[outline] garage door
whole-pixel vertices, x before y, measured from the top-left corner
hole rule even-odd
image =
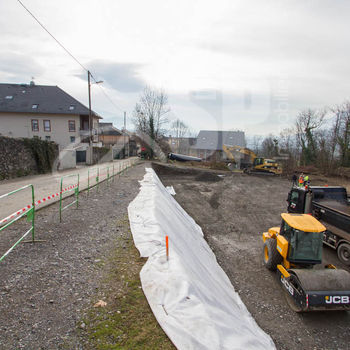
[[[86,151],[76,151],[76,162],[79,163],[85,163],[86,161]]]

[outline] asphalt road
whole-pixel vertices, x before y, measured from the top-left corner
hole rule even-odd
[[[0,196],[30,184],[34,185],[35,201],[41,200],[47,197],[60,192],[60,183],[63,176],[63,189],[76,184],[78,176],[69,176],[79,174],[79,190],[87,188],[88,184],[88,173],[90,177],[90,184],[96,184],[97,169],[99,169],[99,181],[106,180],[108,172],[111,177],[114,169],[115,174],[120,172],[128,166],[137,161],[137,157],[121,160],[90,166],[85,166],[63,171],[55,171],[49,174],[22,177],[20,178],[0,181]],[[8,197],[0,198],[0,220],[18,211],[32,202],[31,188],[27,188]],[[54,198],[47,200],[36,206],[36,208],[41,208],[54,202],[59,200],[59,196],[55,196]],[[74,191],[64,192],[64,197],[71,195]]]

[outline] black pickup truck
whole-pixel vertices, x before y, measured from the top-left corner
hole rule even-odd
[[[288,195],[288,212],[293,213],[310,213],[324,224],[328,230],[324,233],[323,242],[332,248],[336,249],[339,260],[345,264],[350,266],[350,201],[345,188],[338,186],[314,186],[298,187],[294,186],[290,191]]]

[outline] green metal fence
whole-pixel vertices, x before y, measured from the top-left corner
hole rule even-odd
[[[101,169],[97,167],[96,168],[88,169],[87,188],[87,192],[89,196],[90,191],[93,187],[99,188],[99,184],[104,181],[107,181],[108,186],[111,181],[114,182],[115,175],[123,175],[127,174],[128,169],[136,162],[132,162],[129,160],[117,163],[117,168],[114,164]],[[95,179],[95,181],[91,181],[91,179]],[[102,177],[107,176],[104,178]]]
[[[0,221],[0,232],[5,229],[24,216],[27,216],[27,221],[31,223],[31,228],[0,258],[0,263],[30,232],[32,236],[31,242],[38,242],[35,239],[35,207],[34,186],[30,184],[0,196],[1,199],[8,197],[20,191],[31,188],[32,196],[32,204],[8,217]],[[62,222],[62,211],[75,204],[77,209],[79,205],[79,189],[80,179],[79,174],[70,174],[61,177],[60,186],[59,211],[59,221]],[[107,186],[112,179],[113,182],[116,175],[125,175],[130,167],[137,162],[129,160],[126,161],[117,163],[117,170],[115,169],[115,165],[109,166],[101,170],[100,168],[96,167],[97,168],[88,169],[88,184],[87,188],[88,194],[92,187],[96,186],[98,190],[100,182],[107,180]],[[74,190],[75,200],[62,208],[63,194]],[[75,177],[78,179],[74,185],[68,185],[65,189],[63,185],[65,179]],[[90,183],[90,173],[96,174],[94,183]],[[101,181],[102,174],[102,170],[106,170],[106,178]],[[94,175],[91,176],[93,179]]]
[[[79,174],[72,174],[61,177],[60,188],[59,212],[59,219],[61,223],[62,221],[62,211],[68,208],[76,203],[76,208],[78,208],[79,202]],[[72,192],[70,191],[74,191],[75,196],[75,200],[64,207],[62,209],[62,205],[63,193],[66,192]],[[73,185],[68,186],[68,188],[63,189],[63,180],[67,178],[71,178],[72,177],[77,177],[77,183]]]
[[[90,188],[96,186],[98,192],[99,186],[99,168],[91,168],[93,169],[88,169],[88,189],[87,187],[88,194],[89,196]],[[95,181],[95,183],[94,184],[90,184],[90,172],[96,172]],[[94,176],[91,177],[94,178]]]
[[[27,217],[27,221],[31,223],[31,228],[19,239],[13,244],[11,248],[6,251],[0,258],[0,262],[30,233],[32,234],[32,238],[31,242],[35,242],[35,207],[34,186],[31,184],[29,184],[6,194],[0,196],[0,199],[8,197],[18,192],[26,189],[31,187],[32,204],[13,214],[9,217],[3,220],[9,221],[5,225],[0,228],[0,232],[8,227],[21,218],[26,215]]]

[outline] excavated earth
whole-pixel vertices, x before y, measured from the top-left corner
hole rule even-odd
[[[201,170],[190,168],[167,165],[153,164],[154,168],[165,186],[172,185],[176,192],[175,198],[202,228],[206,239],[216,255],[218,262],[227,274],[237,292],[261,328],[272,337],[278,349],[288,349],[347,350],[350,345],[350,313],[344,311],[318,312],[298,314],[291,310],[288,306],[276,275],[265,268],[262,262],[262,233],[272,226],[278,226],[280,222],[280,213],[286,211],[286,197],[291,185],[290,181],[281,177]],[[327,247],[323,247],[323,264],[331,263],[350,272],[350,267],[343,266],[337,258],[335,251]]]

